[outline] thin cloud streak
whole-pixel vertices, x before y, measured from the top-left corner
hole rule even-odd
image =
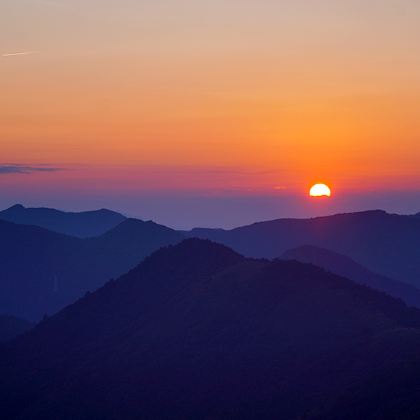
[[[0,164],[0,175],[15,174],[29,174],[37,172],[56,172],[64,170],[64,168],[54,167],[47,165],[32,165],[10,164]]]
[[[32,55],[37,53],[37,51],[24,51],[22,52],[6,53],[2,54],[2,57],[6,57],[23,56]]]

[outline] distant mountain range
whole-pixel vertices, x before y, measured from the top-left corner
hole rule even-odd
[[[419,306],[418,290],[402,283],[420,284],[420,217],[391,215],[381,211],[375,211],[347,214],[311,219],[281,219],[269,222],[262,222],[228,231],[220,229],[195,229],[189,232],[179,232],[158,224],[131,219],[106,210],[100,210],[96,212],[66,213],[50,209],[26,209],[18,205],[6,211],[10,216],[19,213],[33,216],[19,219],[24,225],[0,221],[0,308],[6,313],[32,320],[39,320],[45,313],[52,314],[89,291],[95,290],[111,278],[117,277],[136,265],[146,256],[163,246],[176,243],[188,236],[210,239],[226,245],[247,256],[255,257],[277,258],[290,249],[308,245],[312,247],[327,249],[339,255],[317,256],[318,260],[313,260],[313,255],[293,255],[296,259],[317,264],[360,283],[366,284],[400,298],[411,305]],[[75,238],[76,232],[88,235],[88,227],[84,222],[95,215],[101,220],[101,215],[106,215],[101,223],[102,229],[106,229],[105,219],[122,222],[98,236],[83,238]],[[49,213],[60,220],[61,231],[72,232],[72,236],[61,234],[35,226],[25,225],[31,221],[58,228],[57,224],[48,221]],[[352,260],[343,261],[344,255]]]
[[[389,214],[379,210],[307,219],[282,219],[259,223],[230,230],[214,229],[195,229],[185,234],[191,237],[208,239],[227,245],[243,255],[260,258],[276,258],[289,249],[305,245],[310,245],[328,249],[347,256],[374,272],[379,273],[385,276],[420,287],[420,217]]]
[[[402,299],[406,304],[420,308],[420,290],[413,286],[372,272],[354,261],[350,258],[325,249],[308,245],[296,248],[285,252],[281,257],[282,259],[299,261],[305,263],[310,263],[347,278],[359,283],[387,293],[392,296]]]
[[[52,231],[82,238],[97,236],[102,234],[123,222],[127,218],[120,214],[106,209],[76,213],[72,212],[65,212],[54,209],[44,208],[27,208],[18,204],[0,212],[0,219],[18,224],[32,225],[42,227]]]
[[[197,239],[191,239],[158,251],[133,270],[42,322],[31,331],[0,348],[0,392],[2,396],[2,417],[9,419],[58,419],[62,420],[101,419],[256,419],[414,419],[420,417],[420,311],[409,308],[400,301],[314,266],[293,261],[248,259],[221,245]]]
[[[5,315],[0,315],[0,343],[5,342],[11,340],[15,338],[19,335],[22,334],[32,328],[33,328],[34,324],[30,323],[29,321],[11,316]]]
[[[0,220],[0,307],[2,312],[32,320],[38,320],[46,313],[51,314],[77,299],[88,291],[92,291],[103,285],[107,281],[124,273],[139,263],[142,259],[161,247],[181,241],[184,237],[179,233],[166,227],[154,223],[131,219],[127,219],[112,230],[99,237],[84,239],[64,235],[34,226],[20,225]]]

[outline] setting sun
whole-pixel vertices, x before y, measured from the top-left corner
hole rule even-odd
[[[316,184],[311,187],[309,194],[312,197],[331,197],[331,190],[327,185],[323,184]]]

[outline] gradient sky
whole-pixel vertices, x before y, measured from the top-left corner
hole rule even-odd
[[[420,1],[414,0],[134,0],[0,0],[0,207],[18,202],[77,210],[102,206],[183,228],[195,225],[232,226],[261,219],[288,216],[304,216],[381,207],[389,211],[420,212]],[[336,196],[328,202],[310,202],[305,193],[311,184],[320,181],[330,183]]]

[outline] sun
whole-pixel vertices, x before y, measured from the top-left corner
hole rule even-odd
[[[309,194],[312,197],[331,197],[331,189],[325,184],[316,184],[311,187]]]

